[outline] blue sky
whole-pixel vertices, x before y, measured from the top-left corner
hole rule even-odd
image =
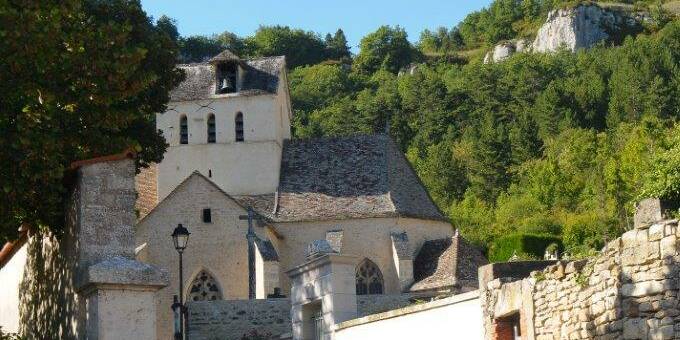
[[[453,27],[469,13],[487,6],[492,0],[362,0],[331,1],[327,0],[212,0],[142,0],[142,5],[149,15],[157,18],[165,14],[177,20],[179,31],[184,36],[200,34],[205,35],[230,31],[242,36],[250,35],[261,25],[271,25],[278,24],[314,31],[323,34],[342,28],[355,52],[361,38],[384,24],[402,26],[407,30],[410,40],[416,41],[421,31],[426,28],[433,29],[440,26]]]

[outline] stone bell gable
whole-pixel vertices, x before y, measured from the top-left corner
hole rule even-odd
[[[208,62],[176,65],[186,76],[185,80],[171,91],[167,111],[156,115],[156,126],[161,131],[169,146],[163,161],[155,168],[155,203],[160,202],[180,183],[195,171],[199,171],[225,191],[234,195],[267,194],[275,192],[278,184],[281,152],[283,141],[291,138],[290,123],[292,114],[286,70],[286,62],[284,56],[247,59],[240,58],[231,52],[225,50]],[[148,201],[139,210],[148,209],[148,204],[153,204],[153,196],[142,195]],[[144,183],[153,182],[153,179],[147,179],[148,172],[143,172]]]
[[[285,71],[285,57],[279,56],[250,59],[242,59],[226,49],[208,62],[177,65],[186,73],[186,79],[177,87],[171,91],[171,102],[178,102],[218,98],[222,95],[232,93],[240,95],[276,94],[283,88],[279,86]],[[220,66],[231,63],[235,65],[235,71],[234,83],[228,85],[233,86],[233,91],[220,93],[220,89],[222,85],[221,77],[226,76],[220,74]]]

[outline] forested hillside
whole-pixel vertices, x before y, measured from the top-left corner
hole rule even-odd
[[[574,5],[574,1],[546,0],[497,0],[487,9],[473,13],[455,27],[424,31],[416,44],[410,43],[403,28],[385,26],[361,39],[359,54],[351,55],[342,30],[326,36],[285,27],[262,27],[253,36],[242,38],[228,32],[212,37],[178,37],[170,19],[162,18],[160,23],[181,42],[183,62],[201,61],[227,47],[242,56],[288,55],[294,115],[294,134],[296,138],[363,133],[389,133],[399,144],[423,180],[434,200],[468,239],[492,252],[510,236],[535,235],[546,240],[561,240],[568,254],[585,256],[630,227],[634,203],[642,197],[657,196],[680,199],[680,53],[680,21],[672,12],[676,2],[647,2],[602,4],[650,13],[643,32],[575,53],[565,51],[547,54],[519,53],[500,63],[484,64],[480,58],[497,41],[533,35],[551,9]],[[537,256],[517,250],[520,257]]]

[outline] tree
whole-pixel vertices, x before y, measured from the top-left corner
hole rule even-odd
[[[176,20],[164,15],[157,20],[156,25],[158,29],[164,32],[174,41],[179,41],[180,35],[176,26]]]
[[[652,162],[652,170],[646,180],[641,194],[639,198],[656,197],[672,200],[676,202],[680,202],[680,123],[677,123],[674,129],[671,130],[670,138],[661,149],[654,156]]]
[[[246,38],[245,41],[247,48],[252,55],[263,56],[280,56],[285,55],[287,58],[287,64],[290,69],[301,66],[317,64],[325,59],[325,45],[323,41],[316,33],[299,29],[292,29],[287,26],[280,26],[261,26],[256,32],[254,36]]]
[[[327,53],[327,58],[335,60],[347,61],[351,61],[351,54],[346,37],[342,29],[338,29],[334,35],[327,34],[325,38],[325,42]]]
[[[319,65],[304,67],[299,67],[291,71],[289,76],[290,84],[290,92],[291,98],[295,112],[293,116],[293,132],[296,137],[304,137],[315,136],[319,134],[318,126],[314,124],[310,117],[311,112],[322,109],[330,105],[334,102],[348,95],[353,91],[354,84],[342,67],[338,65],[317,64]]]
[[[203,62],[208,60],[215,56],[224,50],[226,47],[222,42],[212,38],[203,36],[197,36],[192,36],[180,39],[180,50],[181,48],[180,60],[185,63],[199,62]]]
[[[226,31],[214,37],[214,39],[221,44],[224,48],[229,50],[239,56],[243,56],[250,55],[250,53],[247,49],[244,39],[243,39],[234,33]]]
[[[456,28],[449,30],[445,27],[440,27],[434,32],[427,29],[422,32],[421,33],[419,41],[417,45],[421,52],[426,53],[442,53],[446,54],[457,51],[463,44],[462,38],[458,29]]]
[[[371,74],[380,69],[384,69],[395,74],[402,68],[410,64],[414,60],[415,51],[408,40],[406,31],[400,27],[381,26],[378,30],[365,36],[360,43],[360,51],[354,62],[355,69],[360,73],[367,74]]]
[[[472,143],[474,151],[470,165],[471,169],[468,173],[469,180],[471,184],[471,190],[479,197],[491,203],[495,201],[499,194],[506,189],[510,182],[509,175],[507,171],[510,164],[510,145],[506,126],[499,121],[498,117],[493,112],[489,112],[482,117],[483,121],[472,138]]]
[[[138,166],[161,160],[166,147],[165,141],[155,126],[155,113],[165,111],[170,91],[182,80],[182,73],[174,68],[178,53],[176,44],[163,28],[153,25],[138,1],[122,0],[103,1],[93,0],[61,0],[57,1],[25,2],[20,5],[4,2],[0,7],[0,75],[12,77],[0,82],[0,142],[4,146],[0,151],[0,189],[0,241],[14,238],[19,225],[26,222],[34,227],[59,231],[64,223],[63,210],[65,189],[61,180],[73,161],[120,152],[131,147],[138,151]]]

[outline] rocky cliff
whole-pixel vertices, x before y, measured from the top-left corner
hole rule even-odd
[[[554,51],[562,47],[575,51],[582,48],[589,48],[602,41],[609,40],[613,34],[627,31],[639,24],[635,18],[623,12],[604,8],[594,4],[587,4],[568,9],[555,10],[550,12],[544,25],[540,28],[532,45],[532,50],[538,52],[547,52]]]
[[[522,39],[499,44],[485,56],[484,63],[502,61],[517,52],[525,51],[542,52],[551,52],[563,48],[573,51],[580,49],[592,47],[602,41],[609,41],[619,35],[639,29],[642,16],[638,14],[604,7],[593,3],[587,3],[570,8],[554,10],[549,13],[545,23],[539,29],[533,42],[528,46],[527,42]]]

